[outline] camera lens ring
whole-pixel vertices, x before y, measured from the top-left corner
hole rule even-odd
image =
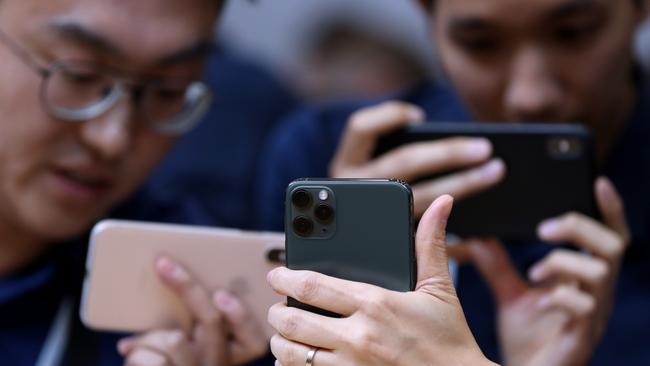
[[[335,214],[334,210],[331,206],[324,204],[319,204],[314,210],[314,214],[318,221],[322,222],[323,223],[330,223],[333,219]]]
[[[299,189],[299,190],[294,191],[292,195],[292,202],[294,206],[301,209],[305,209],[311,206],[313,200],[311,195],[308,191],[303,189]]]
[[[294,219],[292,224],[294,232],[299,236],[304,237],[309,237],[313,233],[314,229],[314,222],[306,216],[299,216]]]

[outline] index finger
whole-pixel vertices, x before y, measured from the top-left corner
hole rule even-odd
[[[164,281],[179,297],[191,312],[194,318],[203,324],[208,324],[216,326],[220,325],[222,321],[222,316],[212,303],[210,294],[208,292],[185,268],[166,257],[161,257],[156,262],[156,270]]]
[[[339,279],[308,271],[295,271],[282,267],[270,271],[267,278],[270,285],[278,294],[291,297],[303,303],[336,313],[345,316],[350,316],[358,310],[363,295],[376,287],[371,285]]]
[[[343,137],[334,159],[332,168],[350,166],[357,166],[365,163],[370,159],[379,137],[385,134],[414,122],[424,119],[424,113],[419,107],[401,102],[387,102],[378,106],[364,109],[352,115],[348,124],[345,129]]]

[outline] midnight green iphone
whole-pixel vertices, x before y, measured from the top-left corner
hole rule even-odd
[[[331,180],[304,179],[292,182],[288,187],[285,204],[286,256],[288,268],[296,270],[309,270],[344,279],[372,284],[391,290],[404,292],[414,290],[416,275],[413,218],[413,202],[411,188],[406,184],[396,180],[359,180],[355,179]],[[331,316],[336,315],[300,303],[288,298],[289,305]]]

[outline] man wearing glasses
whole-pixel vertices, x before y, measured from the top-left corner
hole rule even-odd
[[[83,276],[82,250],[73,243],[95,222],[131,194],[180,135],[193,128],[211,101],[211,93],[200,80],[204,60],[212,47],[213,28],[222,5],[218,0],[146,0],[130,1],[108,0],[0,0],[0,197],[0,363],[4,365],[110,365],[124,362],[116,353],[115,338],[91,333],[79,326],[74,308]],[[168,259],[157,268],[198,317],[195,334],[186,335],[179,331],[162,331],[119,343],[128,365],[171,364],[202,364],[225,365],[244,363],[265,351],[265,342],[250,334],[255,330],[238,300],[226,293],[208,294],[179,266]],[[123,210],[131,219],[137,210],[139,218],[160,221],[185,221],[211,223],[192,209],[148,202],[146,206],[126,206]],[[235,325],[226,334],[221,319]],[[196,302],[204,304],[209,305],[197,310]],[[179,351],[170,355],[169,348]]]

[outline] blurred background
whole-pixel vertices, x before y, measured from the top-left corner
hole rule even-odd
[[[221,25],[221,40],[228,49],[245,58],[252,59],[275,74],[299,95],[312,99],[335,99],[383,94],[388,91],[409,86],[433,73],[433,50],[430,45],[426,18],[414,1],[376,0],[299,0],[259,1],[230,1]]]

